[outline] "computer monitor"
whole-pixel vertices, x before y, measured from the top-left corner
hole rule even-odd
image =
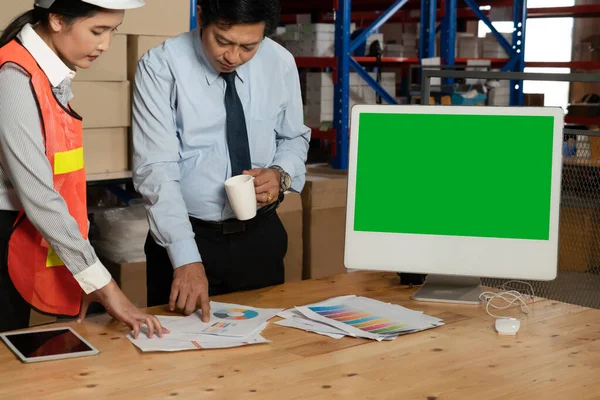
[[[427,274],[426,284],[412,297],[417,300],[480,304],[480,277],[535,280],[554,280],[557,273],[559,214],[564,114],[561,108],[514,107],[416,106],[378,106],[360,105],[352,109],[348,182],[345,265],[348,269]]]

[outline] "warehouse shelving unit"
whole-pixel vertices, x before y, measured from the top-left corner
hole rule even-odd
[[[581,70],[600,70],[600,61],[571,61],[569,62],[526,62],[524,67],[541,68],[565,68]],[[335,69],[337,66],[337,57],[296,57],[296,63],[299,68],[328,68]],[[418,58],[390,57],[383,57],[381,63],[384,65],[399,65],[403,64],[412,65],[421,63]],[[378,62],[372,57],[354,57],[357,62],[364,66],[374,65]],[[508,59],[487,59],[491,62],[491,66],[495,68],[500,68],[508,62]],[[461,65],[466,63],[468,59],[464,58],[455,58],[455,64]]]
[[[531,18],[575,17],[600,17],[600,4],[565,7],[527,9],[527,0],[378,0],[306,0],[302,2],[282,0],[283,22],[295,23],[294,14],[311,13],[314,21],[323,22],[334,22],[336,27],[335,58],[297,58],[298,68],[332,68],[336,73],[336,83],[334,119],[334,130],[325,131],[313,130],[315,138],[332,138],[335,133],[335,154],[332,165],[337,169],[348,169],[349,117],[349,76],[352,68],[387,102],[394,105],[397,101],[385,91],[367,72],[362,66],[375,65],[375,58],[365,57],[352,57],[352,52],[366,41],[367,37],[388,21],[421,23],[419,58],[383,58],[382,63],[386,65],[419,64],[422,58],[433,57],[436,33],[440,31],[442,64],[447,65],[464,64],[467,60],[455,58],[457,21],[461,19],[483,21],[510,56],[506,59],[493,59],[491,64],[503,71],[522,73],[526,67],[556,67],[583,70],[592,70],[600,68],[600,62],[525,62],[525,36],[527,20]],[[512,7],[515,27],[511,44],[493,26],[483,5],[498,7]],[[511,81],[511,105],[522,105],[524,101],[523,81]],[[371,23],[360,36],[350,41],[350,22]],[[570,118],[566,122],[581,123],[598,123],[594,118]],[[446,78],[447,84],[452,82],[451,78]]]
[[[479,79],[516,80],[548,81],[567,82],[577,82],[600,83],[600,74],[588,74],[582,73],[564,74],[528,73],[492,72],[468,71],[423,70],[423,81],[421,91],[421,96],[425,98],[429,97],[431,93],[430,79],[434,77],[449,78],[475,78]]]

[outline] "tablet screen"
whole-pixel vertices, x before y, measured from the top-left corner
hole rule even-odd
[[[65,328],[65,329],[8,334],[4,336],[25,358],[32,358],[72,354],[91,351],[94,350],[84,342],[70,330]]]

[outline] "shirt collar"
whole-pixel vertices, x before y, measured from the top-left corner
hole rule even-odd
[[[208,60],[207,56],[205,52],[201,38],[201,30],[197,27],[193,34],[194,41],[194,45],[196,49],[197,55],[203,68],[204,69],[207,83],[209,86],[213,84],[220,77],[220,73],[216,70]],[[237,76],[242,82],[246,81],[248,72],[247,71],[247,63],[236,69]]]
[[[204,70],[207,83],[210,87],[219,77],[219,72],[211,65],[207,58],[203,45],[201,38],[201,32],[200,28],[196,28],[193,33],[194,44],[198,58]]]
[[[35,31],[31,24],[26,24],[18,35],[18,38],[25,49],[31,54],[48,78],[53,87],[57,87],[68,77],[71,81],[75,76],[75,72],[68,68],[58,56],[44,41]]]
[[[245,82],[247,77],[247,75],[248,63],[245,63],[236,70],[238,78],[243,82]]]

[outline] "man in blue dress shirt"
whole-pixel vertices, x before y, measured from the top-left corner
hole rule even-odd
[[[200,303],[205,321],[209,316],[209,296],[237,291],[254,289],[283,283],[284,275],[283,259],[287,251],[287,235],[275,211],[286,190],[301,191],[305,181],[305,166],[311,131],[304,125],[302,100],[298,73],[293,56],[285,49],[266,37],[276,29],[280,11],[279,0],[198,0],[198,29],[168,40],[141,57],[136,74],[133,107],[134,185],[145,199],[151,229],[146,243],[148,306],[168,304],[170,308],[190,315]],[[243,222],[236,220],[224,188],[224,181],[239,174],[249,174],[255,177],[256,195],[260,209],[253,220]]]

